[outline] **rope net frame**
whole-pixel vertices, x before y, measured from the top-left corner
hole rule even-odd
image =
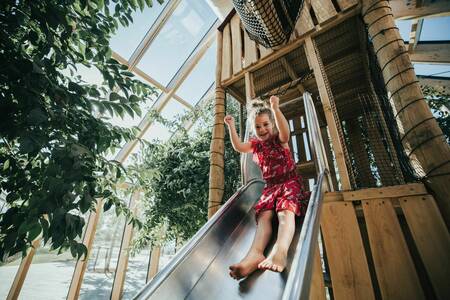
[[[289,38],[295,26],[299,13],[303,6],[304,0],[285,0],[281,1],[273,0],[268,1],[252,0],[233,0],[234,7],[239,15],[246,30],[250,38],[266,48],[272,48],[286,42]]]

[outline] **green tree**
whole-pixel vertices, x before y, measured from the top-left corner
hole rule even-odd
[[[450,144],[450,94],[444,89],[437,89],[433,87],[429,86],[424,86],[423,91],[426,98],[427,102],[431,109],[437,121],[445,136],[448,143]]]
[[[187,115],[183,119],[195,119],[199,116],[194,133],[188,133],[182,128],[172,125],[172,130],[179,130],[170,140],[164,143],[156,142],[144,146],[134,165],[129,167],[129,175],[136,188],[140,188],[145,194],[143,213],[143,226],[139,232],[134,246],[136,251],[149,244],[160,244],[171,240],[184,241],[192,237],[207,220],[209,183],[209,167],[210,147],[213,122],[213,107],[214,101],[210,101],[203,108],[192,115]],[[225,201],[236,191],[240,184],[240,155],[231,148],[230,138],[225,138],[225,188],[223,200]],[[237,107],[231,103],[227,109],[230,113],[237,114]],[[183,120],[177,121],[183,125]]]
[[[106,113],[111,116],[140,115],[139,103],[147,101],[155,90],[133,78],[133,74],[111,57],[109,39],[120,25],[127,26],[132,20],[132,12],[151,4],[151,0],[62,0],[29,1],[23,0],[2,0],[0,4],[0,109],[2,116],[0,120],[0,191],[5,193],[9,209],[0,215],[0,260],[19,252],[25,254],[32,241],[42,233],[43,240],[51,243],[53,249],[65,250],[69,248],[74,256],[80,257],[86,253],[86,248],[75,240],[81,235],[84,224],[82,214],[93,209],[97,198],[104,198],[106,209],[115,204],[116,212],[131,217],[123,202],[114,194],[115,182],[122,177],[122,166],[117,162],[105,160],[102,156],[106,150],[116,147],[134,137],[135,129],[125,129],[114,126],[97,117]],[[105,83],[100,86],[89,84],[76,75],[77,67],[82,65],[99,70]]]

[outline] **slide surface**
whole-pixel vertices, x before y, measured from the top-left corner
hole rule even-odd
[[[148,284],[136,295],[135,299],[234,299],[281,299],[292,259],[301,227],[297,221],[297,230],[289,253],[288,266],[283,273],[277,273],[270,271],[256,271],[247,278],[237,282],[229,276],[228,266],[237,262],[244,257],[252,242],[256,229],[256,225],[253,205],[258,200],[264,186],[264,181],[257,179],[252,179],[247,185],[240,189],[192,239],[186,246],[182,248],[167,266],[158,273],[152,281]],[[273,241],[266,250],[270,251]],[[276,223],[274,228],[276,233]]]

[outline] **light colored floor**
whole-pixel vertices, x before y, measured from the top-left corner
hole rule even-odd
[[[58,300],[66,298],[73,272],[75,260],[64,261],[33,263],[30,268],[19,298],[25,300],[31,299],[36,300]],[[111,291],[114,273],[110,272],[94,272],[91,263],[86,272],[85,277],[80,294],[80,299],[98,300],[109,299]],[[145,251],[140,255],[130,258],[128,270],[124,287],[124,294],[122,299],[130,299],[144,286],[147,273],[147,268],[149,252]],[[0,267],[0,299],[6,299],[11,285],[18,268],[18,263],[14,263],[10,265]],[[160,269],[166,264],[172,256],[163,256],[160,260]],[[112,259],[110,266],[115,266],[117,261]]]

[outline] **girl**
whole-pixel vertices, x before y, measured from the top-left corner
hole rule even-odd
[[[251,138],[249,142],[241,142],[236,130],[233,117],[228,115],[223,119],[227,125],[233,147],[236,151],[243,153],[253,152],[253,159],[260,167],[266,184],[261,197],[255,206],[255,211],[258,225],[252,245],[246,256],[238,263],[230,266],[230,276],[237,280],[249,275],[258,268],[280,272],[285,269],[287,261],[287,253],[295,231],[295,215],[299,216],[305,214],[309,192],[304,191],[300,176],[296,174],[296,166],[290,152],[288,144],[290,133],[288,122],[280,110],[278,97],[272,96],[270,100],[271,109],[255,102],[248,117],[253,121],[253,128],[257,138]],[[265,258],[264,251],[271,237],[272,231],[272,218],[276,213],[279,223],[277,239],[270,254]]]

